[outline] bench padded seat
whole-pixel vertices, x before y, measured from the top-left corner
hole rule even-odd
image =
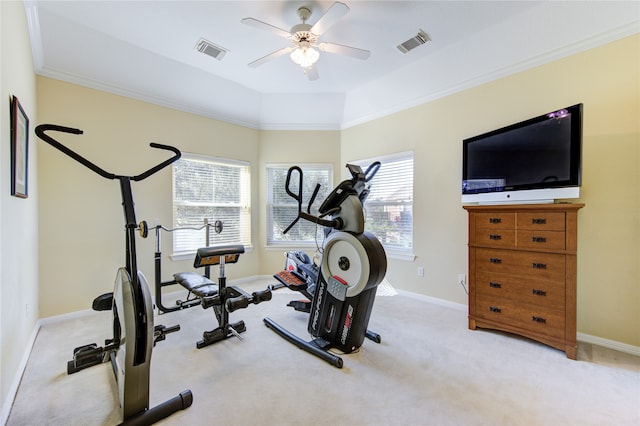
[[[174,274],[174,280],[198,297],[209,297],[218,294],[218,285],[204,276],[193,272],[183,272]]]

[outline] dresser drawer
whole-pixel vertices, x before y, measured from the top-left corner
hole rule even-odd
[[[532,305],[527,305],[513,301],[481,296],[476,296],[476,317],[514,326],[538,333],[558,338],[564,338],[565,322],[565,317],[564,312]]]
[[[483,248],[477,248],[475,252],[475,263],[477,272],[497,273],[501,274],[516,275],[532,280],[564,281],[565,273],[565,256],[561,254],[554,254],[530,252],[525,252]]]
[[[508,299],[517,303],[530,304],[562,311],[565,307],[565,285],[564,281],[536,281],[524,277],[494,273],[480,272],[476,274],[475,288],[477,295],[489,297],[497,299]]]
[[[517,229],[516,246],[519,248],[557,250],[565,250],[565,231],[533,230],[525,230]]]
[[[515,230],[516,220],[516,213],[498,212],[484,212],[475,214],[475,224],[476,228],[485,229],[510,229]]]
[[[499,229],[477,228],[475,235],[475,244],[501,248],[516,248],[516,232],[512,229]]]
[[[548,230],[565,231],[565,212],[519,212],[517,215],[517,229],[544,230]]]

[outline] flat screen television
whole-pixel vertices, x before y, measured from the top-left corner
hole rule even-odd
[[[579,198],[581,181],[582,111],[583,105],[579,104],[551,112],[511,125],[463,140],[462,203],[498,204],[503,203],[544,203],[562,199]]]

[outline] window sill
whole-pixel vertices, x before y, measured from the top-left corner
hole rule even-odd
[[[401,260],[413,262],[414,261],[416,257],[414,253],[401,252],[390,250],[385,250],[386,252],[387,258]]]
[[[270,251],[279,251],[286,250],[284,251],[303,250],[313,250],[318,249],[316,245],[312,243],[306,243],[304,244],[299,244],[291,245],[287,244],[277,245],[269,245],[265,247],[265,250]],[[392,259],[408,261],[413,262],[417,256],[413,253],[403,252],[386,249],[385,250],[388,259]]]
[[[270,251],[281,251],[283,250],[288,251],[301,250],[299,249],[305,250],[316,249],[320,246],[314,243],[284,243],[280,244],[270,244],[265,246],[265,250]]]

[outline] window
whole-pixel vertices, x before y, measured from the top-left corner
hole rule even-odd
[[[284,235],[283,232],[297,216],[298,210],[298,202],[287,194],[285,186],[287,173],[289,169],[288,165],[267,164],[267,245],[303,245],[316,244],[316,240],[321,242],[323,227],[303,219],[299,220],[297,224]],[[303,202],[302,207],[305,212],[317,183],[321,186],[311,210],[312,214],[317,215],[319,206],[333,188],[333,168],[331,164],[307,164],[298,166],[303,170]],[[299,186],[299,175],[295,171],[291,177],[290,190],[297,195]]]
[[[373,233],[381,242],[389,254],[406,255],[412,256],[413,226],[413,152],[407,152],[352,162],[361,166],[364,170],[375,161],[381,161],[381,166],[377,173],[370,183],[370,193],[365,202],[365,208],[366,230]]]
[[[182,158],[173,164],[173,228],[186,227],[199,227],[203,225],[205,217],[211,223],[217,220],[223,221],[224,230],[219,234],[211,232],[210,244],[242,244],[247,247],[251,245],[250,190],[250,164],[246,162],[189,154],[183,154]],[[205,244],[205,231],[183,230],[172,233],[174,254],[194,251]]]

